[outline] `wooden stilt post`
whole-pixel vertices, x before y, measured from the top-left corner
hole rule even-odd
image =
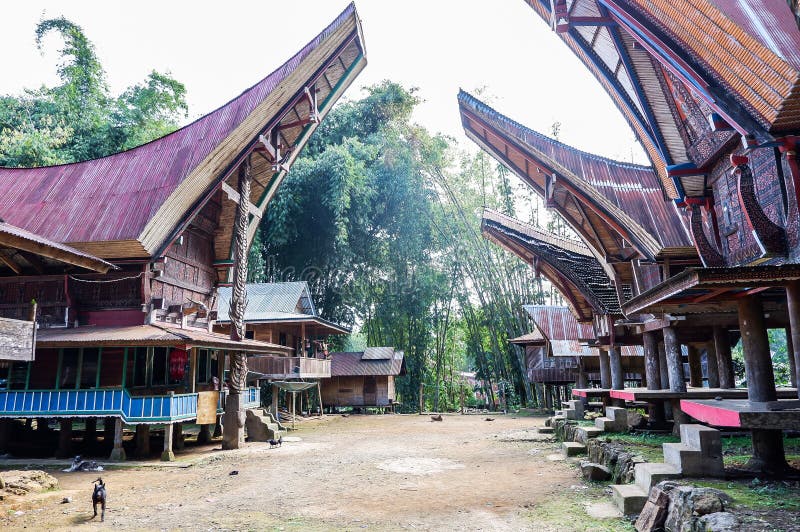
[[[713,335],[719,375],[719,387],[725,389],[730,389],[735,387],[735,383],[729,334],[727,330],[719,326],[713,327]]]
[[[790,385],[796,388],[798,380],[797,366],[797,362],[795,359],[792,335],[790,326],[785,329],[786,336],[787,352],[787,357],[790,369]],[[800,390],[798,394],[800,397]]]
[[[294,430],[295,426],[295,422],[296,412],[295,406],[296,400],[296,392],[292,390],[291,394],[292,398],[291,401],[292,427]]]
[[[681,350],[677,340],[675,330],[673,327],[667,327],[663,329],[665,352],[667,360],[670,390],[674,392],[686,392],[686,387],[684,376]]]
[[[667,327],[663,329],[665,352],[667,360],[670,390],[674,392],[686,392],[686,384],[684,378],[682,356],[680,346],[677,341],[675,329],[671,327]],[[680,408],[680,399],[671,400],[671,410],[674,423],[673,428],[673,434],[679,434],[680,426],[688,421],[688,417],[684,414]]]
[[[624,376],[618,347],[611,346],[608,351],[612,385],[612,389],[619,390],[624,389]]]
[[[665,390],[669,390],[669,373],[665,347],[663,341],[659,341],[657,346],[659,361],[659,368],[661,389]],[[665,419],[669,420],[673,419],[671,402],[667,401],[664,401],[663,406],[664,407]]]
[[[173,427],[167,423],[164,428],[164,442],[163,451],[161,457],[161,461],[174,461],[175,459],[173,448]]]
[[[608,351],[604,348],[600,347],[599,350],[599,362],[600,368],[601,388],[607,389],[611,389],[612,385],[610,364]]]
[[[271,386],[272,390],[272,397],[271,408],[272,412],[275,417],[276,421],[280,422],[279,404],[279,400],[280,388],[274,384]]]
[[[751,403],[763,403],[777,400],[767,332],[763,319],[763,307],[759,296],[755,294],[740,298],[737,303],[748,390],[748,398]],[[784,450],[782,430],[755,430],[751,431],[753,447],[753,456],[747,465],[748,469],[774,475],[780,474],[788,469]]]
[[[706,363],[709,388],[719,388],[720,384],[718,363],[715,344],[712,340],[705,344],[706,356]]]
[[[83,439],[83,443],[84,447],[89,448],[93,448],[97,445],[98,441],[97,436],[97,418],[87,418],[85,421],[85,426]]]
[[[587,388],[588,384],[587,377],[584,364],[583,357],[577,357],[578,372],[576,384],[577,388]]]
[[[791,341],[792,351],[787,353],[788,357],[793,360],[794,371],[792,377],[793,386],[798,387],[798,397],[800,397],[800,387],[797,386],[800,381],[800,281],[792,281],[786,286],[787,302],[787,307],[789,316],[790,328],[790,334],[787,334],[787,349],[789,345],[789,336],[791,336]]]
[[[135,453],[137,457],[144,458],[148,457],[150,453],[150,425],[140,423],[136,425],[136,448]]]
[[[172,445],[175,450],[183,450],[185,447],[185,441],[183,431],[183,424],[179,422],[172,424],[172,431],[173,435],[172,438],[173,440]]]
[[[317,382],[317,390],[319,402],[319,416],[322,417],[323,415],[324,410],[323,401],[321,393],[321,384],[319,380]]]
[[[56,454],[56,458],[65,458],[71,456],[72,452],[72,419],[60,419],[60,426],[58,444],[58,448]]]
[[[643,346],[645,362],[645,369],[647,384],[647,389],[655,390],[660,388],[660,378],[659,359],[656,334],[653,332],[643,332]]]
[[[687,344],[690,384],[691,387],[702,387],[703,381],[700,350],[693,344]]]
[[[658,345],[656,333],[652,332],[643,332],[643,344],[645,360],[645,370],[647,381],[647,389],[654,390],[660,389],[660,375]],[[651,422],[656,423],[663,423],[665,420],[663,402],[661,403],[650,403],[649,413]]]
[[[126,454],[123,445],[124,424],[121,418],[114,418],[114,425],[113,448],[109,459],[113,461],[124,461],[126,458]]]

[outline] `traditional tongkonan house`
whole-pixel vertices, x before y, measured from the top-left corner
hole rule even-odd
[[[542,398],[546,408],[560,409],[560,405],[568,399],[570,389],[582,389],[601,384],[601,372],[607,379],[607,369],[602,369],[603,359],[608,367],[608,358],[601,359],[599,348],[593,347],[597,342],[591,323],[581,323],[576,320],[570,307],[546,305],[525,305],[524,309],[530,318],[533,332],[508,341],[525,348],[525,359],[528,378]],[[642,372],[642,356],[636,346],[621,346],[620,353],[624,379],[628,382],[639,382]],[[582,397],[608,398],[607,394],[587,393]],[[600,391],[593,387],[591,392]]]
[[[578,150],[525,127],[495,111],[463,91],[458,95],[462,120],[467,135],[544,197],[546,206],[556,210],[585,243],[581,261],[585,279],[594,279],[595,287],[589,287],[585,280],[571,287],[561,286],[569,295],[583,292],[581,300],[587,302],[583,310],[575,310],[579,319],[592,319],[599,345],[608,350],[611,390],[623,390],[624,382],[618,345],[642,345],[643,337],[639,325],[651,317],[634,313],[624,314],[621,308],[623,303],[658,283],[662,276],[700,262],[683,219],[674,205],[665,201],[656,173],[649,167],[620,162]],[[646,369],[645,381],[649,389],[668,387],[666,367],[660,371],[658,339],[645,333],[650,350],[645,349]],[[682,331],[680,338],[667,337],[664,342],[675,347],[680,358],[680,343],[692,345],[706,341],[708,337],[697,331]],[[691,366],[700,368],[700,351],[691,348]],[[664,419],[663,408],[657,405],[652,413],[657,423]],[[574,245],[569,245],[570,260],[578,260]],[[570,266],[564,263],[560,268],[562,278]],[[557,288],[565,283],[553,274]],[[679,386],[686,390],[682,370]],[[579,273],[572,271],[573,282]]]
[[[292,347],[212,332],[220,298],[216,289],[244,276],[244,268],[237,268],[274,193],[314,129],[365,65],[364,47],[356,10],[352,5],[282,66],[226,104],[177,131],[139,147],[99,159],[57,166],[25,169],[0,168],[0,217],[24,231],[23,243],[1,251],[0,315],[27,320],[32,298],[37,302],[36,350],[21,365],[12,363],[10,389],[0,391],[0,441],[14,453],[35,437],[20,421],[36,419],[43,438],[50,418],[60,419],[58,455],[70,453],[72,420],[85,419],[85,439],[92,442],[98,417],[105,420],[105,442],[114,442],[111,458],[123,459],[123,426],[136,425],[136,453],[149,455],[149,426],[166,425],[163,459],[172,459],[173,441],[180,444],[181,422],[194,421],[202,425],[201,438],[207,438],[223,403],[237,406],[224,433],[236,434],[240,408],[260,405],[259,389],[245,386],[238,376],[245,369],[243,353],[292,355]]]
[[[632,351],[623,344],[632,340],[619,336],[612,339],[611,334],[602,335],[598,338],[596,324],[612,324],[622,317],[616,290],[603,268],[586,245],[578,241],[566,239],[539,229],[498,212],[486,209],[482,221],[482,232],[485,237],[511,252],[533,267],[537,275],[544,275],[566,299],[572,315],[569,319],[581,323],[581,330],[587,331],[580,339],[597,348],[583,355],[592,354],[599,357],[597,361],[592,360],[589,364],[599,370],[601,388],[608,391],[612,388],[612,381],[617,380],[616,385],[622,388],[625,381],[641,381],[644,377],[641,359],[637,359],[638,367],[625,367],[623,353],[636,352],[636,344]],[[578,373],[577,389],[586,387],[586,380]],[[615,363],[613,372],[610,363],[609,351],[614,352]],[[626,379],[625,372],[635,370],[637,374]],[[572,340],[577,342],[579,338],[575,336]],[[532,320],[537,321],[537,317],[532,315]],[[613,379],[614,371],[619,371]],[[562,309],[566,307],[552,307]]]
[[[337,408],[342,407],[366,408],[372,407],[393,409],[396,403],[395,377],[405,374],[404,353],[391,347],[371,347],[362,352],[339,352],[331,353],[331,377],[322,381],[322,401],[325,407]]]
[[[658,175],[663,195],[685,213],[694,246],[704,266],[670,267],[650,286],[622,304],[626,316],[652,314],[652,318],[639,327],[646,332],[659,332],[666,339],[671,392],[684,393],[676,339],[684,330],[701,329],[712,339],[717,356],[719,386],[732,387],[728,355],[732,329],[742,336],[748,391],[747,400],[707,401],[684,397],[680,407],[694,418],[716,425],[752,430],[754,455],[748,467],[756,472],[781,475],[787,470],[781,430],[800,427],[799,404],[779,402],[771,363],[767,327],[787,327],[796,373],[800,354],[800,226],[797,219],[800,176],[797,155],[800,126],[800,34],[790,2],[759,0],[720,2],[716,0],[526,0],[600,81],[631,125]]]

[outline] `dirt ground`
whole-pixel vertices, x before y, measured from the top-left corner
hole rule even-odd
[[[249,442],[243,450],[224,452],[208,449],[208,459],[188,468],[141,468],[102,472],[109,493],[105,524],[91,520],[91,483],[99,473],[66,473],[50,471],[60,482],[60,490],[27,497],[24,501],[1,501],[0,529],[63,529],[109,527],[133,530],[360,530],[422,529],[427,530],[574,530],[566,514],[566,524],[550,523],[539,509],[553,506],[555,500],[580,498],[582,488],[575,466],[556,459],[557,444],[534,432],[544,418],[496,416],[494,421],[485,421],[483,416],[445,416],[444,422],[431,422],[429,416],[403,415],[329,416],[324,422],[305,422],[299,430],[289,433],[302,441],[286,441],[281,448],[270,449],[267,444]],[[625,529],[626,524],[616,519],[604,522],[606,530]],[[72,503],[61,504],[63,497],[72,497]]]

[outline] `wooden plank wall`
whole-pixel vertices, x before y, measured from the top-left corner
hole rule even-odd
[[[394,381],[390,385],[388,381],[394,377],[386,376],[376,376],[376,405],[365,405],[363,392],[364,386],[364,376],[344,376],[321,380],[321,388],[324,406],[388,406],[394,398]]]

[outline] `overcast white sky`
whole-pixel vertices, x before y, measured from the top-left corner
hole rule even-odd
[[[582,149],[623,160],[647,163],[628,126],[599,83],[523,0],[407,0],[399,3],[382,0],[360,0],[355,3],[362,20],[369,64],[345,95],[353,99],[360,95],[359,87],[390,79],[419,88],[424,101],[414,119],[432,130],[455,136],[464,146],[471,145],[461,130],[456,101],[459,86],[471,92],[480,87],[486,90],[484,98],[497,109],[525,125],[549,134],[552,122],[561,121],[561,140]],[[4,5],[0,38],[0,94],[16,94],[24,88],[55,83],[56,52],[61,44],[54,36],[46,40],[44,56],[34,46],[34,28],[41,18],[64,16],[81,26],[95,45],[114,93],[142,80],[151,69],[170,72],[187,87],[191,119],[216,108],[275,69],[326,26],[347,4],[345,0],[179,1],[174,0],[102,1],[28,0]]]

